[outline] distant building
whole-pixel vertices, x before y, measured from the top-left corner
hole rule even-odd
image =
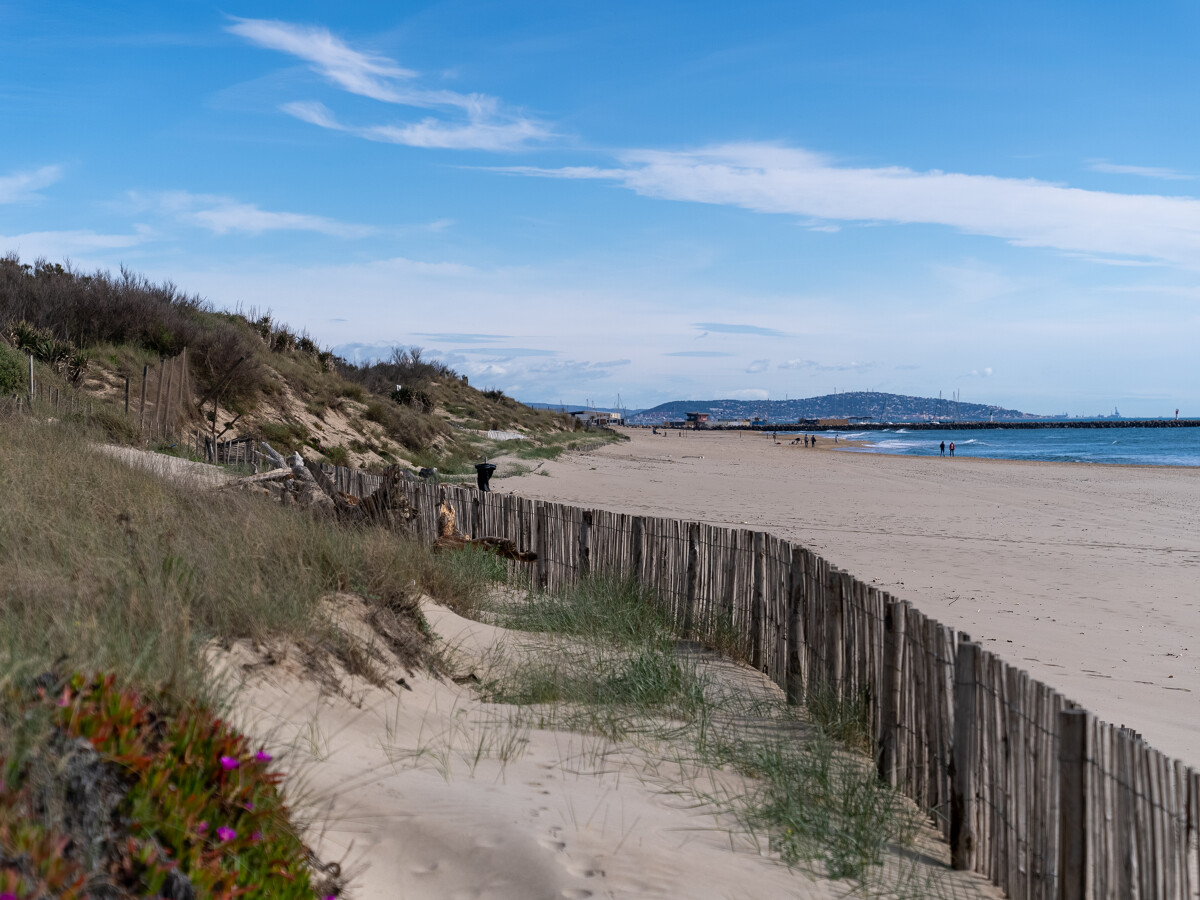
[[[709,423],[710,413],[694,412],[688,412],[686,415],[687,424],[693,428],[698,429],[705,426]]]
[[[597,426],[601,427],[624,424],[620,413],[591,410],[571,411],[572,416],[587,426]]]

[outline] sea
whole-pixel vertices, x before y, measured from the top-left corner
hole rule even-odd
[[[837,433],[838,444],[848,441],[863,442],[859,447],[836,447],[847,452],[881,453],[903,455],[938,455],[940,443],[955,443],[955,456],[1001,459],[1156,466],[1200,467],[1200,427],[1156,428],[1134,427],[1122,428],[1062,428],[1016,429],[909,431],[899,427],[894,430]],[[816,431],[823,443],[835,443],[835,433]]]

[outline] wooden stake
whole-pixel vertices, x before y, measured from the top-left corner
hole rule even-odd
[[[955,661],[954,714],[954,738],[951,762],[951,813],[950,834],[952,867],[957,870],[970,870],[974,869],[976,848],[975,825],[975,778],[977,717],[977,699],[976,680],[980,665],[981,647],[977,644],[960,640]]]
[[[139,416],[139,434],[144,429],[145,417],[146,395],[148,364],[144,364],[143,369],[140,399]]]
[[[1059,714],[1060,818],[1060,857],[1059,900],[1084,900],[1087,896],[1087,814],[1087,738],[1089,715],[1085,710],[1064,710]]]

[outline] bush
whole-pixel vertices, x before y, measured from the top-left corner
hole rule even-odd
[[[0,396],[6,396],[21,392],[27,388],[27,368],[25,361],[19,353],[0,341]]]
[[[130,344],[164,357],[173,357],[187,347],[191,354],[193,373],[202,388],[207,390],[226,380],[222,393],[226,403],[253,396],[264,387],[266,374],[256,357],[253,332],[241,317],[216,314],[208,303],[194,295],[186,295],[169,282],[156,284],[123,268],[118,277],[102,271],[88,276],[40,259],[31,266],[20,262],[16,255],[0,258],[0,329],[19,328],[24,340],[35,342],[45,350],[47,362],[80,368],[86,359],[69,360],[77,348]]]

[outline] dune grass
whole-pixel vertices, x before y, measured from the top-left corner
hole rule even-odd
[[[544,645],[500,666],[480,688],[486,700],[536,709],[540,725],[598,734],[614,741],[632,742],[658,758],[678,763],[679,772],[728,768],[749,777],[747,791],[715,796],[694,785],[696,797],[730,813],[747,833],[759,835],[784,863],[835,879],[847,879],[863,894],[903,894],[903,876],[883,865],[890,851],[910,843],[919,822],[918,812],[876,777],[870,756],[871,738],[863,698],[839,698],[835,692],[814,687],[809,693],[809,709],[790,708],[778,693],[725,683],[716,654],[678,640],[667,603],[631,579],[599,574],[555,594],[531,594],[521,601],[492,604],[479,614],[508,628],[543,635]],[[914,896],[938,892],[924,881]]]
[[[384,643],[402,659],[418,667],[432,661],[417,603],[421,592],[459,606],[477,606],[479,596],[496,577],[495,560],[483,560],[476,553],[437,557],[415,542],[381,528],[345,527],[265,498],[170,481],[130,466],[96,446],[103,432],[76,417],[55,423],[10,412],[0,420],[0,894],[73,896],[68,889],[116,864],[132,891],[157,891],[175,863],[200,888],[213,887],[213,896],[227,895],[214,887],[269,866],[270,873],[287,868],[292,887],[273,886],[266,868],[246,897],[312,896],[298,828],[280,804],[275,787],[280,776],[263,773],[262,794],[243,796],[261,759],[218,720],[229,698],[202,661],[213,642],[285,639],[305,650],[305,656],[338,658],[347,671],[369,677],[378,673],[372,647],[338,629],[329,616],[328,597],[352,590],[373,606],[372,617]],[[108,794],[87,798],[83,805],[107,822],[106,803],[134,829],[93,860],[79,838],[79,772]],[[127,775],[113,782],[114,765]]]

